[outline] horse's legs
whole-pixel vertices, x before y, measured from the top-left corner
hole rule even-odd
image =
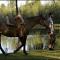
[[[18,50],[19,52],[19,50],[23,45],[19,46],[14,52],[15,54]]]
[[[23,52],[27,55],[25,48],[26,42],[26,38],[28,37],[24,36],[23,37],[19,37],[19,39],[21,42],[21,46],[18,47],[14,52],[15,54],[18,50],[19,51],[20,48],[23,47]]]
[[[24,36],[22,42],[21,40],[23,47],[23,51],[27,56],[26,48],[25,50],[26,44],[26,42],[27,36]]]
[[[49,35],[49,46],[48,47],[50,51],[52,48],[52,42],[50,34]]]
[[[0,35],[0,48],[2,52],[2,53],[6,55],[6,54],[3,49],[1,45],[1,32]]]
[[[49,48],[53,50],[54,48],[54,46],[56,38],[54,34],[50,36],[49,44]]]
[[[55,46],[55,42],[56,38],[57,37],[53,36],[52,46],[53,50]]]
[[[25,53],[27,56],[27,53],[25,49],[26,41],[27,36],[22,36],[24,37],[19,37],[19,41],[20,40],[22,45],[18,48],[24,47],[23,48],[24,55]]]

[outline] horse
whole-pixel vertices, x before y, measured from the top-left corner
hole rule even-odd
[[[49,24],[47,20],[43,15],[38,15],[40,16],[36,16],[28,18],[27,18],[24,20],[25,24],[26,27],[23,28],[26,28],[26,31],[24,32],[28,33],[24,35],[26,36],[25,40],[23,38],[25,37],[22,37],[22,41],[23,41],[25,41],[25,42],[24,45],[25,43],[24,47],[24,51],[25,49],[26,42],[27,36],[28,35],[30,30],[36,25],[39,24],[45,27],[46,27],[47,31],[48,34],[50,38],[49,41],[49,46],[48,45],[49,50],[51,49],[51,51],[54,47],[55,42],[56,38],[55,32],[54,31],[52,35],[50,35],[51,31],[50,26],[49,28]],[[17,48],[14,52],[15,53],[23,46],[23,42],[22,43],[22,45]],[[25,52],[25,54],[27,54],[26,51]],[[50,46],[51,44],[51,47],[49,47]],[[22,25],[24,25],[23,23]],[[20,41],[20,40],[19,39],[19,41]]]
[[[0,48],[3,54],[6,54],[1,45],[1,35],[4,35],[8,37],[18,37],[18,38],[21,43],[21,45],[15,50],[14,51],[15,54],[21,47],[23,47],[23,51],[26,56],[28,54],[25,49],[26,42],[27,36],[29,33],[29,32],[35,25],[40,24],[43,26],[45,26],[50,32],[50,28],[49,28],[47,20],[41,15],[32,17],[31,18],[27,18],[27,19],[23,21],[25,22],[22,22],[22,18],[21,17],[17,15],[15,18],[15,23],[16,21],[15,25],[8,24],[2,23],[0,25]],[[54,45],[52,43],[49,44]]]

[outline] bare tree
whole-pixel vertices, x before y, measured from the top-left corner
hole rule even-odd
[[[18,0],[16,0],[16,15],[18,15],[18,5],[17,4]]]

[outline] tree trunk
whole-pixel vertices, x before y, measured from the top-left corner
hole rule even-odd
[[[16,1],[16,15],[18,15],[18,9],[17,0]]]

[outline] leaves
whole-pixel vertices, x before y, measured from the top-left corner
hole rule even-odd
[[[40,1],[36,1],[31,3],[24,5],[26,6],[21,6],[22,15],[23,14],[24,14],[28,16],[33,16],[37,15],[40,9],[40,4],[41,6]]]

